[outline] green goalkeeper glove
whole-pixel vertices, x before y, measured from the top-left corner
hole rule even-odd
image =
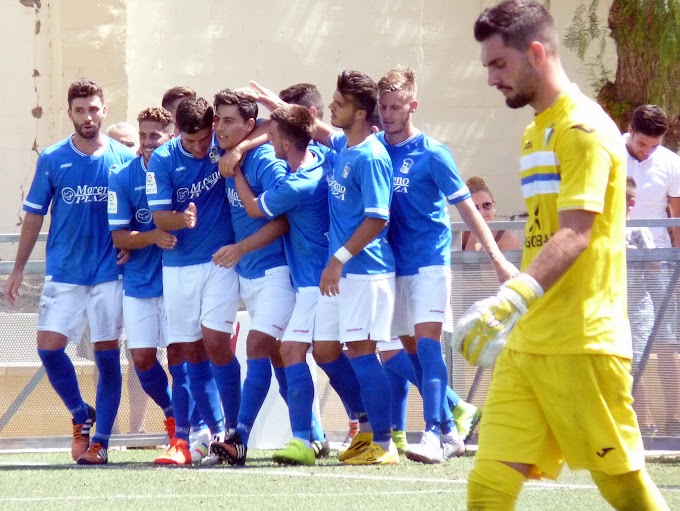
[[[527,312],[529,306],[537,299],[543,295],[543,289],[533,277],[523,273],[517,277],[506,281],[495,296],[477,302],[466,311],[455,326],[451,339],[452,345],[461,355],[473,365],[484,367],[491,366],[505,345],[508,334],[523,314]]]

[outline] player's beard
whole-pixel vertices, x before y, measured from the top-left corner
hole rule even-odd
[[[84,139],[92,139],[97,137],[99,133],[101,126],[101,121],[98,123],[92,123],[88,124],[84,123],[79,125],[74,122],[74,127],[77,134]],[[87,125],[88,126],[94,126],[96,129],[90,131],[86,131],[82,128]]]
[[[506,99],[506,105],[511,108],[515,109],[522,108],[532,102],[536,95],[536,90],[538,79],[538,75],[527,61],[523,67],[521,72],[517,80],[517,85],[514,89],[515,93],[514,96],[508,97]]]

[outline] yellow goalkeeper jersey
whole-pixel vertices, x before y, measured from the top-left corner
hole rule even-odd
[[[509,336],[508,347],[518,351],[537,354],[609,354],[632,358],[632,350],[626,308],[625,196],[626,174],[626,161],[624,145],[616,125],[596,103],[585,96],[572,84],[559,96],[551,107],[537,115],[523,134],[521,164],[521,187],[528,211],[522,265],[523,272],[559,228],[559,212],[572,209],[590,211],[596,214],[588,247],[556,284],[539,299],[520,320]]]

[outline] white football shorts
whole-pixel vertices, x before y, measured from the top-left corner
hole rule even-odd
[[[211,262],[180,267],[163,267],[164,302],[168,320],[168,344],[186,342],[194,342],[203,338],[201,326],[214,330],[231,334],[233,333],[239,302],[239,282],[235,269],[220,267]]]
[[[90,326],[90,342],[94,343],[119,339],[123,326],[122,302],[123,292],[122,280],[109,281],[92,286],[79,285],[63,283],[46,280],[43,289],[39,304],[39,311],[37,325],[37,330],[55,332],[66,336],[71,343],[78,344],[82,337],[86,324]]]

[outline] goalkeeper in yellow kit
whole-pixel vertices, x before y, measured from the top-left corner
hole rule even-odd
[[[526,478],[557,477],[564,460],[574,469],[588,469],[604,498],[618,510],[663,510],[668,508],[644,467],[644,452],[636,417],[632,408],[631,341],[626,312],[625,210],[626,160],[620,134],[613,122],[596,103],[585,97],[563,72],[558,53],[558,33],[551,15],[541,3],[525,0],[506,0],[483,12],[475,24],[475,38],[481,43],[483,64],[488,70],[488,84],[501,90],[510,108],[533,107],[536,115],[522,137],[521,186],[529,214],[521,276],[506,282],[496,296],[477,303],[463,315],[454,332],[453,343],[472,364],[496,365],[484,410],[475,465],[468,482],[468,510],[512,510]]]

